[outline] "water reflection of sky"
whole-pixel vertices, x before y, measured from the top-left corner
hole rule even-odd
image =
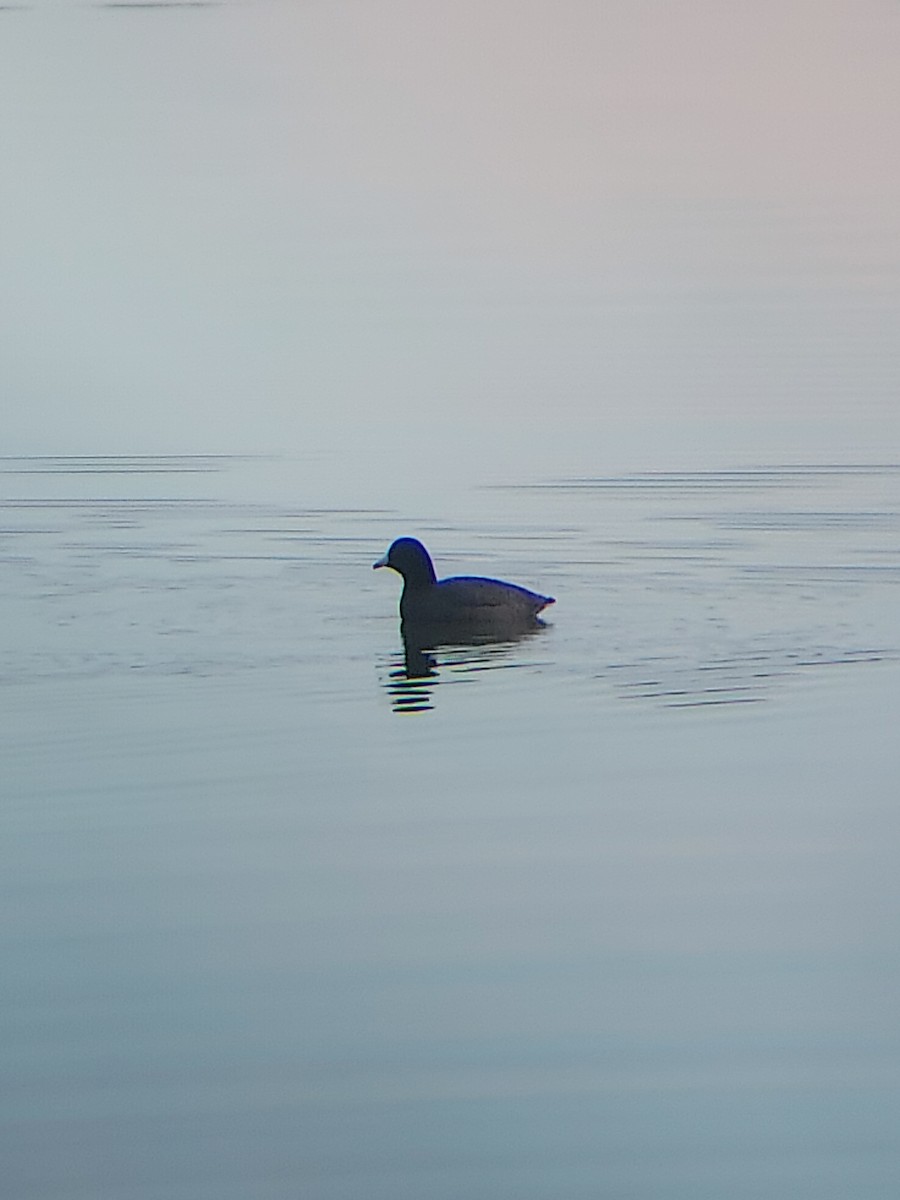
[[[900,526],[899,470],[889,466],[664,473],[571,480],[512,488],[476,489],[453,496],[456,521],[371,509],[316,507],[303,464],[288,459],[168,458],[6,459],[2,466],[2,560],[20,570],[4,579],[12,636],[3,655],[8,670],[20,675],[139,666],[143,670],[193,669],[199,660],[245,671],[261,661],[304,659],[303,638],[283,640],[292,614],[331,638],[345,626],[362,631],[377,618],[381,632],[373,653],[384,656],[395,698],[434,700],[438,686],[521,664],[599,683],[620,698],[691,704],[766,699],[786,681],[896,656],[896,596]],[[397,588],[365,576],[360,567],[399,531],[428,535],[440,573],[504,574],[559,597],[540,636],[505,645],[403,648],[397,617]],[[262,578],[270,581],[264,604],[255,589]],[[242,640],[240,629],[254,629],[264,640]]]
[[[896,1198],[898,527],[898,221],[897,6],[860,0],[483,3],[396,0],[133,5],[29,0],[1,6],[0,320],[4,335],[3,453],[48,456],[0,463],[0,810],[4,1188],[15,1197],[436,1200],[620,1196],[649,1200]],[[466,571],[518,580],[558,596],[550,629],[515,646],[439,648],[411,668],[398,631],[395,593],[372,580],[371,560],[404,532],[425,537],[445,574]]]
[[[742,473],[594,476],[542,486],[457,490],[449,503],[401,511],[316,505],[311,477],[296,460],[104,458],[0,462],[0,767],[4,905],[0,1023],[10,1050],[0,1122],[6,1183],[15,1194],[190,1195],[295,1197],[297,1190],[400,1200],[597,1195],[598,1180],[638,1199],[713,1200],[742,1193],[793,1198],[798,1177],[830,1181],[833,1200],[858,1191],[893,1200],[896,1078],[896,756],[899,473],[895,468]],[[518,643],[404,648],[394,587],[370,569],[374,557],[408,524],[432,544],[440,572],[500,573],[553,591],[552,625]]]
[[[892,6],[850,3],[629,5],[528,7],[502,0],[483,9],[389,0],[374,7],[342,0],[326,6],[284,3],[184,7],[37,2],[3,14],[0,72],[17,101],[0,112],[0,138],[11,166],[0,199],[3,323],[10,346],[6,440],[10,452],[283,451],[327,456],[357,503],[381,503],[397,472],[413,465],[422,481],[501,480],[607,470],[819,458],[835,447],[869,460],[897,439],[897,160],[883,149],[892,142],[898,29]]]

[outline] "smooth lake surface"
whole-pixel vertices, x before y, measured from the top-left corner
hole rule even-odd
[[[327,0],[24,0],[0,4],[0,1165],[1,1200],[898,1200],[900,1112],[900,340],[900,7],[884,0]],[[371,564],[402,534],[422,538],[442,575],[483,572],[557,597],[544,629],[518,643],[405,650],[398,627],[399,578]]]
[[[309,502],[302,462],[197,458],[6,459],[2,465],[0,724],[4,1192],[14,1198],[218,1198],[619,1197],[894,1197],[898,1180],[898,768],[900,467],[820,466],[548,480],[461,493],[455,523],[423,514],[413,530],[399,511],[322,509]],[[425,538],[442,573],[485,570],[556,594],[548,628],[515,646],[439,648],[425,678],[407,678],[397,622],[398,578],[370,566],[399,531]]]

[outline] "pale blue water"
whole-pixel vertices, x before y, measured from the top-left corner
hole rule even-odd
[[[556,593],[552,626],[519,646],[439,651],[432,679],[403,680],[395,578],[370,567],[405,521],[403,513],[317,510],[267,497],[302,488],[294,462],[210,459],[5,461],[3,466],[2,704],[4,1173],[11,1197],[207,1197],[892,1196],[897,1186],[897,711],[900,688],[896,631],[900,469],[761,469],[549,482],[465,493],[459,524],[422,516],[415,526],[445,570],[486,569]]]
[[[261,0],[226,4],[26,2],[0,6],[0,326],[2,333],[0,535],[0,1194],[21,1200],[895,1200],[900,1188],[897,715],[900,704],[900,358],[898,347],[897,11],[869,0],[604,5]],[[422,537],[442,574],[485,572],[558,597],[543,631],[514,645],[439,647],[426,662],[406,656],[397,625],[398,578],[370,567],[398,534]]]

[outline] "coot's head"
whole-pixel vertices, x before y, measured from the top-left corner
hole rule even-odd
[[[373,568],[388,567],[398,572],[403,577],[406,584],[415,587],[427,586],[436,582],[436,576],[431,559],[425,547],[416,539],[403,537],[394,541],[385,556],[373,564]]]

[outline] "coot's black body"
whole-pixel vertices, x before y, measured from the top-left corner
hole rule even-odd
[[[555,602],[553,598],[532,592],[520,586],[489,578],[470,576],[458,576],[438,581],[430,556],[421,542],[411,538],[400,538],[393,543],[384,557],[374,564],[374,568],[389,567],[401,574],[404,584],[400,602],[400,612],[405,631],[412,628],[450,635],[516,636],[541,625],[538,615],[545,607]]]

